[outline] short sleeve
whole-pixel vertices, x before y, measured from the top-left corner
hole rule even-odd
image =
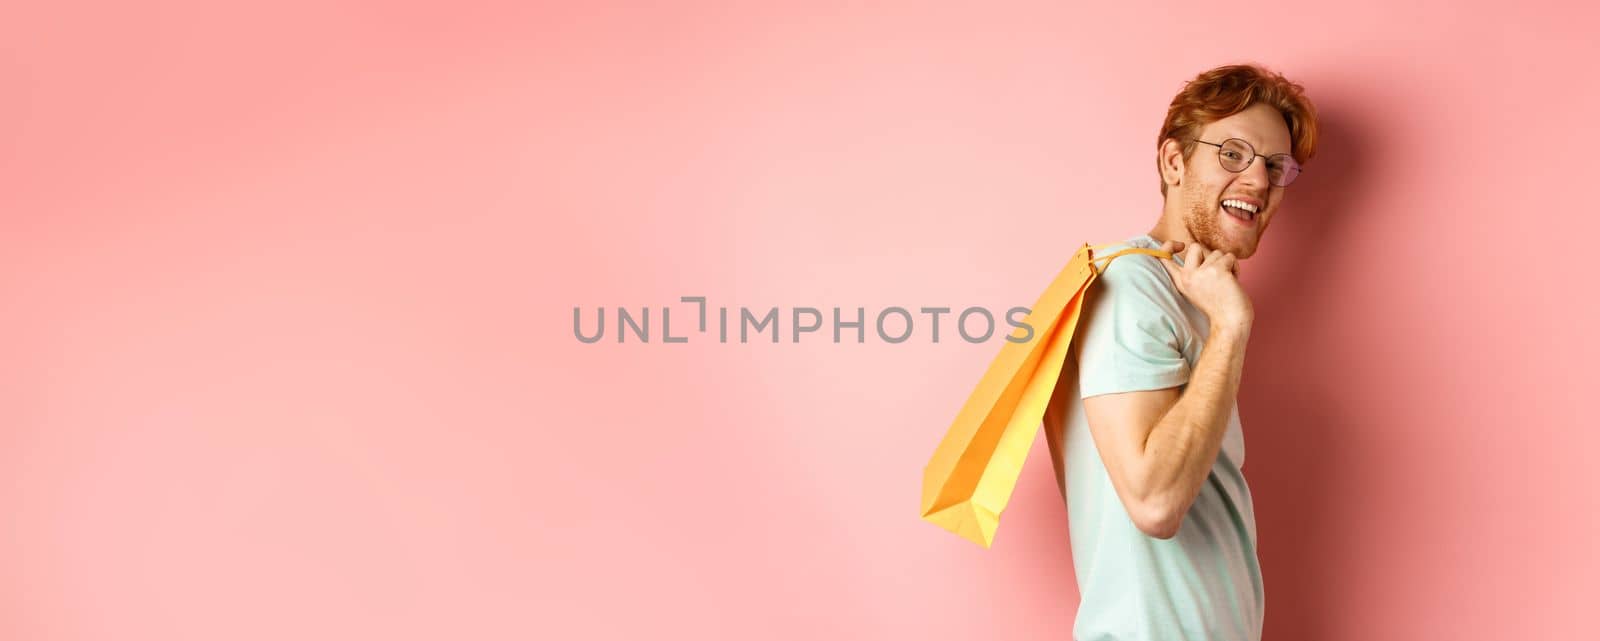
[[[1074,341],[1079,364],[1079,383],[1082,397],[1114,393],[1163,389],[1186,384],[1191,370],[1183,349],[1189,342],[1181,303],[1158,259],[1141,255],[1128,255],[1115,259],[1090,289]]]

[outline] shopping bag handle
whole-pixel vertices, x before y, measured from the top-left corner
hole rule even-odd
[[[1165,259],[1172,257],[1172,253],[1167,251],[1141,248],[1130,248],[1122,250],[1103,256],[1095,257],[1093,252],[1109,247],[1115,246],[1116,243],[1087,247],[1090,253],[1089,265],[1101,275],[1109,266],[1111,261],[1120,256],[1128,254],[1143,254]],[[1104,265],[1096,267],[1095,263],[1102,260],[1106,261]]]

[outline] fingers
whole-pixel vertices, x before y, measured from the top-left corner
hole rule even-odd
[[[1213,266],[1237,276],[1240,265],[1238,258],[1230,252],[1212,249],[1199,242],[1186,243],[1174,240],[1164,242],[1160,248],[1173,254],[1173,259],[1163,260],[1162,264],[1173,277],[1177,281],[1177,270],[1197,270],[1203,266]],[[1173,261],[1181,257],[1181,264]]]
[[[1171,258],[1162,258],[1158,261],[1168,274],[1171,279],[1175,284],[1180,282],[1178,272],[1180,268]]]
[[[1204,245],[1197,242],[1189,244],[1183,253],[1183,259],[1182,264],[1187,269],[1195,269],[1202,265],[1206,258],[1208,250]]]
[[[1170,254],[1169,257],[1160,259],[1159,262],[1166,271],[1173,282],[1177,283],[1181,282],[1179,271],[1184,266],[1174,261],[1182,256],[1182,252],[1186,249],[1186,243],[1175,240],[1169,240],[1162,243],[1160,249]],[[1189,260],[1184,259],[1183,265],[1192,264]],[[1188,244],[1189,249],[1193,248],[1194,244]]]
[[[1241,264],[1236,255],[1229,252],[1214,251],[1207,255],[1205,263],[1206,267],[1213,267],[1220,270],[1225,271],[1236,277],[1237,277]]]
[[[1237,275],[1238,267],[1239,264],[1237,258],[1231,253],[1220,253],[1220,256],[1215,257],[1214,261],[1219,267]],[[1207,262],[1212,262],[1209,258]]]

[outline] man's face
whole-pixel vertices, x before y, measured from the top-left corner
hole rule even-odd
[[[1282,201],[1284,189],[1269,183],[1266,158],[1255,158],[1245,170],[1237,173],[1229,171],[1221,165],[1217,147],[1197,143],[1195,150],[1184,166],[1179,193],[1184,224],[1191,237],[1210,248],[1232,253],[1241,260],[1254,254],[1262,236]],[[1244,140],[1261,156],[1290,152],[1291,138],[1286,124],[1277,109],[1264,104],[1257,104],[1237,114],[1211,123],[1202,128],[1198,138],[1203,141],[1221,144],[1232,137]],[[1242,200],[1257,206],[1258,210],[1253,216],[1221,204],[1227,200]]]

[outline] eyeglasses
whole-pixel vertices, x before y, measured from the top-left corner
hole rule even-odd
[[[1269,181],[1275,186],[1286,187],[1293,182],[1302,171],[1298,162],[1286,152],[1267,156],[1258,155],[1251,145],[1242,139],[1232,138],[1219,144],[1196,139],[1190,141],[1218,147],[1218,157],[1222,167],[1233,173],[1243,172],[1250,167],[1256,157],[1265,158]]]

